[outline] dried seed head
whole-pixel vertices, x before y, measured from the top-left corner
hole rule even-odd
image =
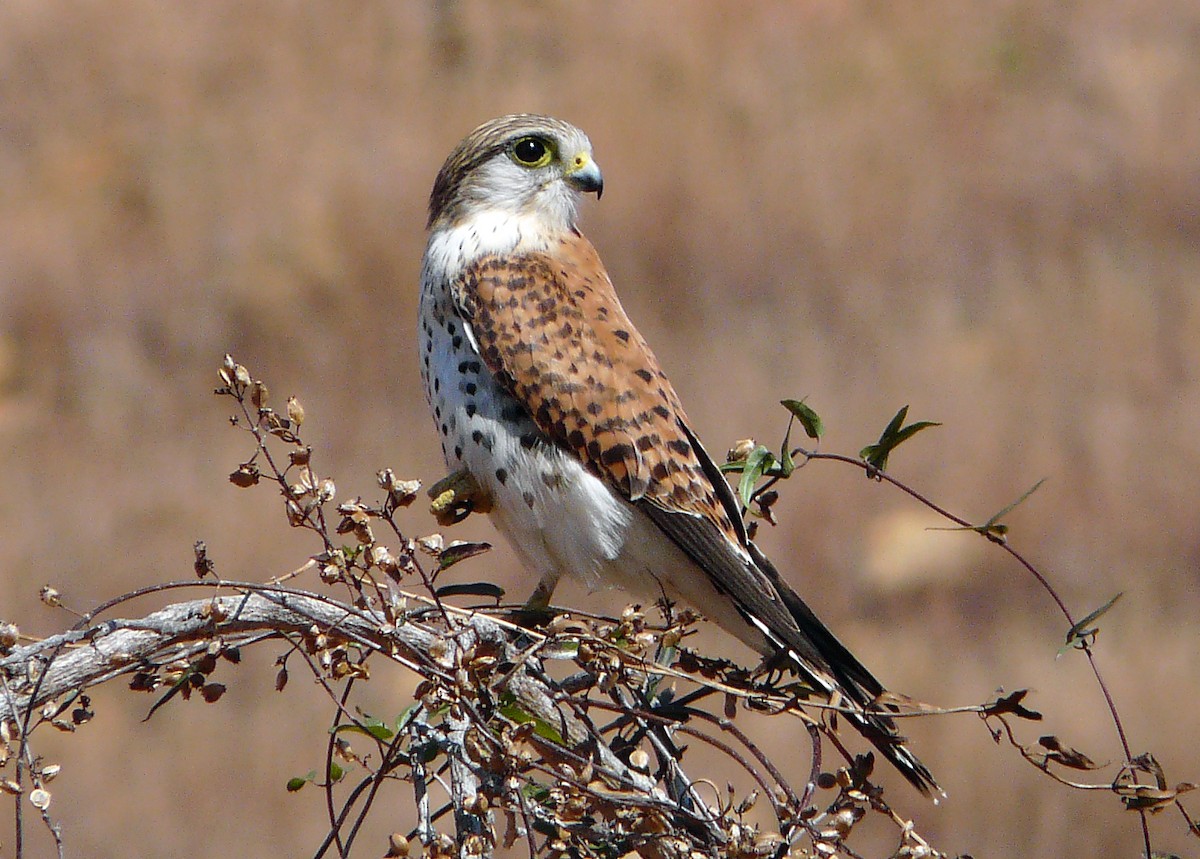
[[[286,411],[289,419],[298,430],[303,423],[305,416],[304,409],[298,400],[295,396],[290,396],[287,402]]]
[[[434,533],[426,536],[417,538],[417,544],[422,550],[431,555],[437,555],[444,549],[444,539],[442,535],[438,533]]]
[[[747,438],[736,441],[727,453],[726,461],[730,463],[741,462],[747,460],[750,454],[757,446],[755,440]]]
[[[195,559],[194,562],[194,568],[197,578],[201,579],[214,571],[214,565],[207,555],[207,547],[205,541],[201,540],[197,540],[193,545]]]
[[[43,766],[40,774],[41,778],[44,783],[48,783],[54,779],[61,771],[61,765],[55,764]]]
[[[269,401],[269,390],[266,384],[260,380],[254,380],[250,386],[250,396],[252,404],[258,409],[265,409]]]
[[[630,754],[629,761],[631,768],[644,773],[649,771],[649,767],[650,759],[648,753],[642,749],[636,749]]]
[[[259,482],[260,472],[257,465],[252,462],[242,463],[234,472],[229,475],[229,481],[240,488],[246,488],[255,485]]]
[[[19,628],[15,624],[7,622],[0,622],[0,654],[7,654],[16,646],[20,638]]]

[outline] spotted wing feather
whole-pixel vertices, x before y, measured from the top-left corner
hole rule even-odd
[[[666,509],[700,515],[736,542],[739,538],[733,513],[716,497],[693,444],[679,425],[687,420],[677,396],[650,349],[625,314],[592,246],[580,236],[560,241],[550,253],[484,257],[463,271],[454,286],[455,305],[469,326],[484,361],[503,387],[525,406],[539,428],[558,445],[570,450],[593,472],[633,503],[644,500]]]
[[[585,466],[641,510],[694,561],[720,591],[728,594],[745,621],[764,635],[765,652],[785,651],[817,689],[840,694],[866,709],[884,688],[816,617],[747,538],[729,485],[693,434],[677,396],[650,349],[625,314],[594,249],[583,237],[573,234],[545,253],[483,257],[465,269],[452,286],[454,302],[484,361],[502,387],[523,404],[540,430],[555,444],[574,453]],[[925,794],[936,786],[930,773],[905,747],[893,721],[883,716],[848,714],[847,718]]]

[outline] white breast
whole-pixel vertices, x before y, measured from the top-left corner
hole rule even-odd
[[[607,568],[624,552],[634,511],[578,461],[546,440],[521,405],[501,389],[479,356],[473,336],[453,308],[449,284],[466,263],[480,255],[533,249],[546,241],[530,224],[511,217],[472,219],[473,227],[440,231],[431,235],[423,267],[419,339],[424,387],[441,437],[445,461],[453,471],[465,466],[495,501],[491,519],[538,576],[579,575],[593,588],[610,582]]]

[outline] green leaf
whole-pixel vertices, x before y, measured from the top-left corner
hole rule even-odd
[[[547,722],[534,716],[526,711],[514,702],[508,702],[501,705],[498,709],[499,713],[514,722],[519,724],[527,722],[534,722],[534,732],[542,738],[561,746],[566,744],[560,732]]]
[[[347,724],[339,725],[335,730],[335,734],[350,733],[358,733],[380,741],[386,742],[394,736],[394,732],[376,719],[373,723],[369,722],[362,725],[356,724]]]
[[[286,787],[287,792],[294,792],[298,791],[304,787],[306,783],[314,781],[316,777],[316,770],[311,770],[305,777],[294,777],[288,780]]]
[[[920,421],[904,426],[909,406],[905,405],[894,416],[876,443],[865,447],[858,454],[872,468],[868,472],[868,477],[874,477],[873,471],[885,471],[889,454],[898,446],[921,430],[934,426],[941,426],[938,422]]]
[[[1048,478],[1042,478],[1017,499],[990,517],[986,522],[976,525],[962,526],[931,527],[926,530],[965,531],[975,531],[998,543],[1004,543],[1009,529],[1007,525],[999,521],[1001,519],[1032,495]]]
[[[442,598],[453,596],[474,596],[492,599],[499,601],[505,594],[505,590],[501,587],[489,582],[472,582],[468,583],[458,583],[445,585],[436,589],[436,597]]]
[[[329,782],[334,783],[339,782],[344,777],[345,771],[336,761],[331,761],[329,767]]]
[[[823,423],[819,415],[803,401],[791,399],[785,399],[780,402],[801,424],[809,438],[819,440],[823,433]]]
[[[1068,649],[1074,648],[1080,649],[1091,641],[1098,632],[1100,628],[1090,626],[1098,619],[1110,610],[1123,595],[1123,592],[1119,592],[1104,604],[1073,625],[1067,633],[1064,647],[1059,651],[1060,655]]]
[[[486,552],[492,548],[488,542],[456,542],[444,548],[438,557],[440,572],[464,560]],[[503,595],[502,589],[499,595]]]
[[[750,507],[756,483],[776,462],[774,454],[763,445],[758,445],[747,457],[738,486],[738,495],[744,508]]]

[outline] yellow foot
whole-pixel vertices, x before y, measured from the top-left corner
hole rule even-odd
[[[461,469],[436,482],[427,492],[433,500],[429,508],[440,525],[447,526],[461,521],[474,512],[485,513],[491,511],[493,504],[491,496],[486,493],[470,472],[465,469]]]

